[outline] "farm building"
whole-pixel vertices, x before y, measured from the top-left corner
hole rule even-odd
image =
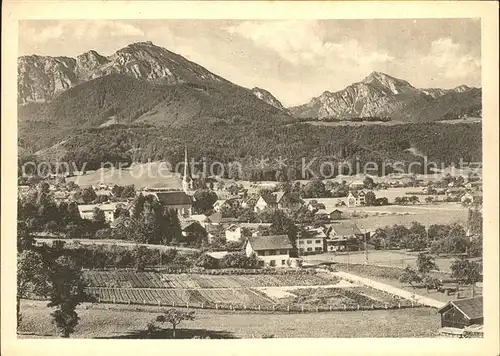
[[[441,315],[441,328],[447,328],[462,329],[474,325],[483,325],[483,300],[482,296],[473,298],[450,301],[438,311]]]
[[[294,249],[287,235],[274,235],[272,236],[254,236],[248,237],[245,246],[245,252],[247,256],[255,254],[261,266],[282,267],[287,267],[287,262],[290,258],[290,252]]]
[[[342,218],[342,211],[338,210],[340,209],[336,209],[332,211],[328,214],[330,219],[331,220],[341,220]]]

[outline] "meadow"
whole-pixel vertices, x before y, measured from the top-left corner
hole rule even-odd
[[[335,338],[368,337],[436,337],[440,318],[436,310],[431,308],[415,308],[409,309],[326,312],[312,313],[264,313],[255,311],[195,310],[195,320],[181,323],[176,336],[187,338],[208,336],[212,338],[261,338],[265,336],[272,336],[276,338]],[[152,321],[164,308],[149,306],[132,307],[125,305],[96,305],[86,304],[76,308],[81,320],[71,338],[137,338],[144,337],[144,331],[148,322]],[[52,310],[46,307],[46,302],[22,300],[21,309],[23,319],[20,326],[21,338],[53,338],[57,335],[49,315]],[[153,336],[160,338],[171,338],[169,331]]]

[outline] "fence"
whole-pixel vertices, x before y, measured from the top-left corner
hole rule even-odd
[[[129,300],[128,302],[118,301],[99,300],[97,304],[110,304],[156,306],[160,308],[176,308],[199,309],[226,310],[236,311],[284,313],[303,313],[326,312],[345,312],[360,311],[404,309],[426,307],[425,305],[416,302],[412,303],[408,302],[404,303],[375,303],[371,305],[347,304],[341,306],[300,304],[273,304],[251,305],[239,304],[217,303],[174,303],[167,303],[159,301],[155,303],[148,301],[141,302]]]
[[[118,294],[108,293],[104,296],[97,295],[94,288],[87,288],[88,293],[95,296],[97,303],[108,304],[117,304],[155,306],[161,307],[180,308],[207,309],[223,310],[246,311],[275,312],[295,313],[314,312],[379,310],[402,309],[420,307],[425,306],[415,301],[406,300],[387,293],[394,300],[391,302],[374,301],[365,303],[348,303],[332,305],[322,304],[321,305],[294,303],[274,303],[262,299],[252,303],[232,303],[216,302],[207,300],[202,302],[198,301],[163,300],[146,297],[135,290],[130,294],[126,295],[123,290],[118,289]]]

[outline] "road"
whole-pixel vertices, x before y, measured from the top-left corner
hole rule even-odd
[[[361,283],[369,287],[376,289],[381,290],[388,293],[399,296],[406,299],[415,301],[417,303],[421,304],[438,309],[444,306],[446,303],[439,301],[435,300],[431,298],[419,295],[379,282],[352,274],[344,272],[331,272],[339,278],[350,281],[356,283]]]

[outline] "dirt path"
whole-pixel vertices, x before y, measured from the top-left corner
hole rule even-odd
[[[417,303],[436,308],[440,308],[447,303],[435,300],[431,298],[419,295],[386,284],[352,274],[344,272],[332,272],[332,274],[342,279],[348,280],[348,281],[361,283],[367,286],[395,295],[399,296],[406,299],[415,301]]]

